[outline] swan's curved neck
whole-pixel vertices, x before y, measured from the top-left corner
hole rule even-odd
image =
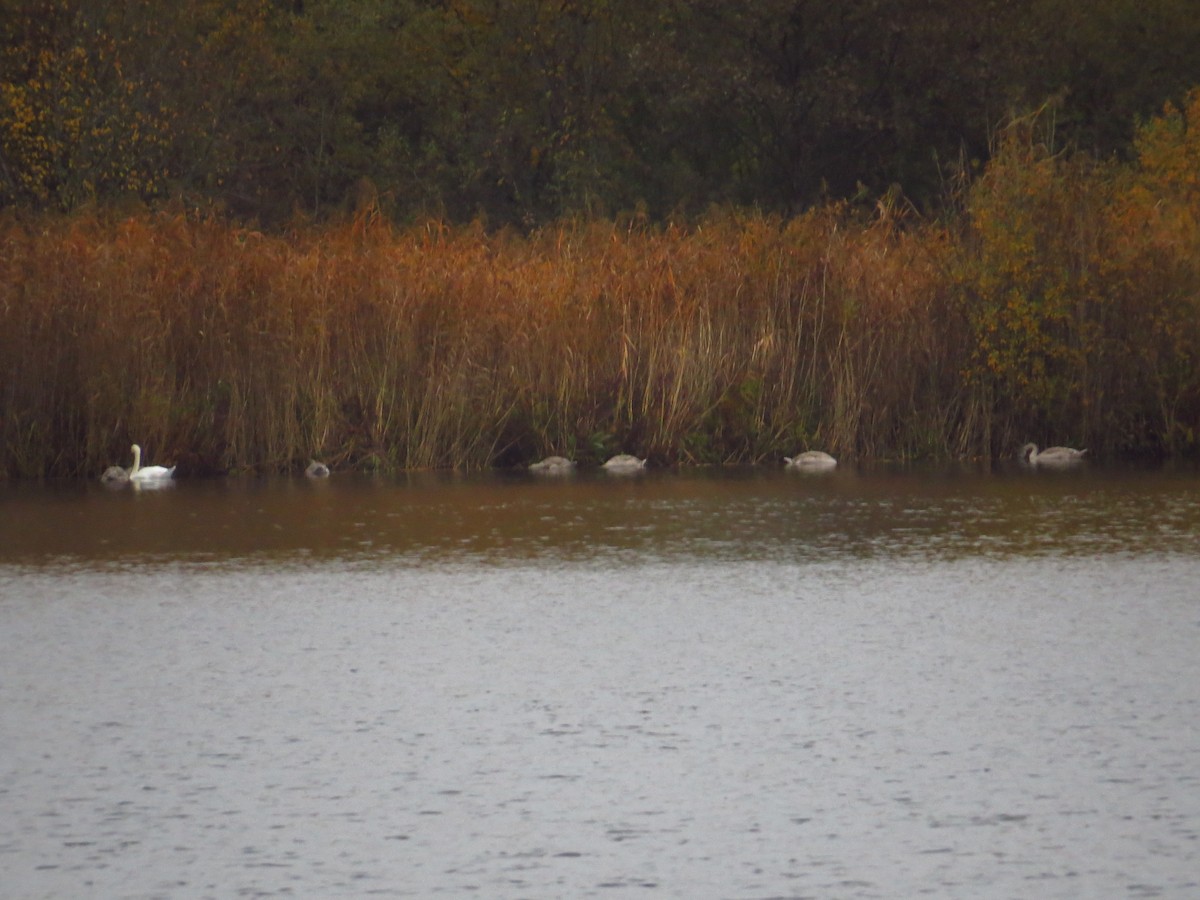
[[[141,452],[140,447],[136,444],[132,446],[133,456],[133,466],[129,473],[131,477],[137,473],[140,469],[140,464]]]

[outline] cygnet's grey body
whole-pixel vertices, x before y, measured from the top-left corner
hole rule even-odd
[[[114,465],[107,468],[101,476],[101,481],[107,484],[123,484],[129,482],[129,471],[119,466]]]
[[[533,472],[538,472],[546,474],[564,474],[573,470],[575,466],[574,461],[561,456],[550,456],[537,462],[533,463],[529,466],[529,470]]]
[[[1036,444],[1031,442],[1024,445],[1021,450],[1021,458],[1033,465],[1065,466],[1082,462],[1087,449],[1079,450],[1067,447],[1057,446],[1048,448],[1040,453]]]
[[[614,472],[629,471],[634,471],[646,467],[647,463],[647,459],[641,459],[629,454],[620,454],[610,458],[602,466],[603,469]]]
[[[805,451],[794,457],[784,457],[785,464],[789,467],[808,469],[823,469],[834,468],[837,464],[837,460],[829,454],[823,451]]]

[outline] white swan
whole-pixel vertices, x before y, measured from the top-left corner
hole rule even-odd
[[[629,454],[619,454],[612,457],[603,464],[602,468],[613,472],[628,471],[633,471],[646,467],[647,463],[647,459],[641,459]]]
[[[311,460],[305,471],[305,475],[310,478],[323,478],[330,476],[330,470],[327,465],[316,460]]]
[[[827,469],[836,467],[837,461],[834,457],[823,451],[805,451],[794,457],[783,457],[786,467],[810,469]]]
[[[119,466],[114,465],[107,468],[102,475],[100,480],[104,483],[114,485],[127,483],[129,480],[129,471]]]
[[[539,472],[547,474],[564,474],[573,470],[575,466],[575,462],[562,456],[550,456],[529,465],[529,470],[533,472]]]
[[[1039,452],[1037,445],[1031,442],[1022,446],[1020,457],[1032,465],[1039,465],[1060,466],[1076,464],[1081,462],[1088,449],[1078,450],[1072,448],[1059,446],[1051,447]]]
[[[132,449],[134,458],[133,467],[129,470],[128,477],[130,481],[139,482],[161,481],[172,478],[175,470],[174,466],[169,468],[161,466],[141,467],[141,447],[137,444],[133,444]]]

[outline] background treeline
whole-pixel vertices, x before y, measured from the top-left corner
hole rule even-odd
[[[170,198],[269,226],[355,207],[366,195],[398,222],[438,219],[535,226],[565,215],[619,216],[639,209],[656,221],[701,212],[716,202],[793,215],[827,199],[878,197],[897,184],[922,210],[940,206],[947,182],[987,161],[998,124],[1052,101],[1059,143],[1102,158],[1130,158],[1134,125],[1200,82],[1200,16],[1193,0],[754,0],[170,0],[0,0],[0,204],[68,211],[93,202]]]
[[[1037,119],[1010,126],[986,170],[960,193],[953,216],[920,217],[886,197],[870,215],[832,201],[795,216],[713,211],[686,225],[653,225],[643,218],[563,220],[531,231],[436,224],[397,226],[368,203],[353,217],[272,234],[178,211],[0,216],[0,472],[18,476],[97,474],[139,440],[155,462],[179,461],[181,472],[297,469],[313,454],[359,468],[516,466],[553,451],[594,462],[619,449],[649,456],[657,463],[770,461],[814,445],[847,457],[1010,457],[1025,439],[1088,445],[1096,456],[1196,454],[1200,432],[1200,91],[1182,108],[1170,107],[1138,129],[1131,163],[1051,153]]]

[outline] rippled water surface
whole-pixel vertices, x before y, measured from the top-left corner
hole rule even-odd
[[[524,475],[180,483],[162,491],[105,490],[98,485],[0,485],[0,895],[5,897],[456,896],[502,897],[1192,897],[1200,895],[1200,479],[1195,472],[859,471],[848,467],[824,477],[758,469],[535,478]]]

